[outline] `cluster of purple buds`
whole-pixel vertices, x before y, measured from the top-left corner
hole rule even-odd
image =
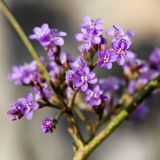
[[[48,106],[54,108],[60,109],[62,112],[66,111],[66,106],[70,109],[80,106],[76,104],[76,98],[73,96],[79,96],[87,107],[86,109],[90,111],[94,111],[95,114],[99,114],[98,108],[101,112],[101,116],[111,116],[117,113],[119,109],[125,107],[122,103],[127,96],[127,100],[135,96],[143,87],[160,73],[160,49],[155,49],[151,54],[149,63],[138,58],[130,49],[132,45],[132,37],[136,34],[131,30],[126,30],[118,25],[113,25],[113,28],[106,31],[106,35],[112,37],[111,44],[109,45],[107,40],[103,34],[103,19],[92,20],[88,15],[84,20],[80,27],[82,32],[75,35],[75,39],[81,43],[80,49],[81,55],[74,59],[69,52],[61,51],[61,46],[65,43],[62,37],[67,35],[66,33],[50,28],[48,24],[44,24],[40,27],[35,27],[32,34],[28,38],[38,41],[47,53],[48,57],[46,60],[43,56],[42,60],[47,70],[50,77],[50,81],[46,80],[38,64],[34,61],[28,64],[13,67],[11,74],[9,75],[9,79],[17,85],[29,86],[33,88],[34,96],[31,92],[26,98],[18,98],[17,102],[13,103],[7,113],[11,116],[12,121],[20,119],[25,115],[27,119],[31,119],[35,110]],[[107,70],[112,69],[114,61],[118,63],[118,64],[123,66],[124,79],[120,79],[117,77],[112,77],[98,78],[94,69],[98,66]],[[52,133],[58,122],[56,118],[49,117],[42,120],[42,131],[45,133]],[[135,112],[133,117],[139,117],[143,118],[148,111],[148,107],[144,104]],[[121,100],[122,91],[125,96]]]

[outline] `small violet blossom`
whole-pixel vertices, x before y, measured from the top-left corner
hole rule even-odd
[[[100,44],[101,40],[101,37],[103,29],[102,24],[103,26],[103,20],[101,19],[93,20],[89,17],[88,16],[84,17],[84,18],[83,22],[80,27],[82,33],[79,33],[75,35],[75,37],[77,41],[83,42],[83,51],[85,47],[86,50],[88,50],[93,46],[97,44]]]
[[[117,59],[117,55],[113,52],[110,50],[106,49],[106,50],[99,51],[98,55],[99,57],[99,66],[103,68],[110,69],[112,68],[112,63],[116,61]]]
[[[77,70],[75,73],[74,78],[73,82],[74,80],[74,88],[78,88],[81,87],[81,90],[85,92],[88,88],[88,84],[94,84],[98,81],[97,80],[95,73],[91,71],[90,70],[88,67],[85,67],[80,70]]]
[[[33,112],[39,108],[39,104],[35,101],[34,100],[33,95],[34,94],[30,93],[25,97],[27,98],[22,98],[21,101],[23,105],[23,113],[26,117],[28,120],[32,119],[33,115]]]
[[[124,65],[126,59],[134,58],[134,54],[133,52],[128,50],[127,41],[123,39],[122,40],[113,42],[112,45],[113,51],[117,56],[117,61],[119,65]]]
[[[87,90],[85,94],[86,94],[85,100],[92,106],[99,106],[102,102],[102,97],[103,91],[101,90],[99,85],[97,85],[92,89],[94,90],[89,89]]]
[[[99,79],[99,83],[104,92],[112,92],[117,90],[121,87],[124,86],[125,82],[124,84],[124,81],[115,77],[110,77],[112,78],[103,78]]]
[[[112,42],[118,41],[123,39],[126,40],[127,44],[128,49],[130,47],[132,43],[131,41],[131,37],[135,36],[135,35],[134,31],[130,30],[126,30],[120,26],[118,25],[113,25],[113,28],[107,30],[106,33],[107,35],[113,37]]]
[[[41,129],[42,127],[42,132],[45,133],[52,133],[55,128],[56,124],[56,120],[52,117],[49,117],[45,118],[42,122]]]
[[[39,104],[38,103],[34,101],[32,93],[30,93],[25,97],[27,98],[22,98],[18,99],[16,103],[12,104],[11,107],[7,113],[7,114],[11,115],[12,118],[10,119],[13,121],[19,119],[23,116],[27,116],[25,117],[29,120],[32,119],[33,115],[33,111],[38,109],[39,108]]]
[[[7,112],[7,114],[11,116],[11,119],[9,120],[14,121],[20,119],[22,116],[23,118],[23,111],[22,113],[23,107],[23,105],[20,98],[19,100],[18,98],[17,102],[12,104],[10,108]]]

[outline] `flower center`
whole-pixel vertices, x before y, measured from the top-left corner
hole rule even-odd
[[[125,52],[121,49],[119,49],[117,53],[121,55],[123,55]]]
[[[106,55],[103,59],[103,60],[105,63],[109,62],[109,59]]]
[[[88,79],[87,76],[81,76],[82,83],[87,82]]]
[[[27,109],[30,110],[32,107],[32,103],[30,101],[27,105]]]
[[[52,124],[51,121],[46,121],[46,125],[49,126]]]
[[[98,96],[98,94],[94,92],[91,92],[90,96],[94,98],[97,98]]]

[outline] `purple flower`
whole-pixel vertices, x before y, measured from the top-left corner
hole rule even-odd
[[[124,68],[124,72],[125,78],[129,83],[128,84],[128,92],[129,94],[133,94],[136,91],[138,91],[144,88],[144,86],[148,83],[153,79],[157,77],[160,74],[155,70],[151,69],[147,62],[143,60],[135,58],[133,59],[128,59],[123,67]]]
[[[23,105],[23,110],[22,108],[23,113],[26,117],[28,120],[32,119],[34,110],[37,110],[39,108],[39,104],[38,103],[34,101],[33,96],[33,95],[34,94],[30,93],[25,97],[27,98],[22,98],[21,101]]]
[[[106,33],[108,36],[112,36],[113,37],[112,42],[118,41],[122,39],[126,40],[127,44],[128,49],[130,47],[132,43],[131,41],[131,37],[135,36],[135,35],[134,31],[130,30],[126,30],[120,26],[118,25],[113,25],[113,28],[107,30]]]
[[[58,31],[58,29],[53,28],[53,29],[48,26],[48,24],[44,24],[40,27],[35,27],[33,30],[33,34],[29,36],[30,39],[39,41],[39,42],[45,49],[46,50],[47,50],[49,58],[52,60],[54,59],[55,54],[57,51],[57,47],[59,47],[63,45],[64,43],[64,41],[62,37],[68,35],[64,32],[60,31]]]
[[[149,109],[146,103],[144,102],[142,103],[138,106],[138,107],[132,114],[132,119],[139,120],[141,120],[145,118],[149,111]]]
[[[42,122],[41,128],[42,128],[43,133],[52,133],[56,126],[56,120],[55,119],[51,117],[49,117],[45,118]]]
[[[7,114],[11,115],[12,117],[11,119],[12,121],[20,119],[21,117],[25,115],[27,119],[31,120],[29,119],[31,119],[33,115],[33,111],[39,108],[39,104],[33,100],[33,96],[32,93],[30,93],[25,97],[27,98],[21,98],[16,101],[18,102],[15,102],[15,103],[10,106],[12,107],[8,110]]]
[[[119,97],[117,93],[117,92],[121,86],[124,86],[124,81],[122,80],[120,80],[115,77],[113,77],[106,79],[107,78],[103,78],[99,80],[100,87],[103,88],[103,95],[107,97],[107,102],[105,106],[106,108],[106,112],[107,112],[109,107],[111,106],[115,106],[118,102],[119,101]]]
[[[97,80],[95,73],[91,72],[88,66],[87,65],[86,60],[85,62],[82,58],[78,58],[75,62],[70,64],[71,70],[67,71],[66,74],[66,80],[67,84],[70,84],[74,89],[79,88],[81,88],[82,91],[86,91],[88,88],[88,84],[94,84],[98,81]]]
[[[56,45],[57,46],[61,46],[65,43],[64,42],[63,38],[60,37],[68,35],[64,32],[60,31],[57,30],[59,29],[54,29],[50,28],[48,24],[44,24],[40,27],[35,27],[33,30],[33,35],[32,33],[29,37],[30,39],[39,41],[40,43],[43,47],[47,47],[52,44]]]
[[[90,71],[91,70],[87,67],[82,68],[81,70],[77,70],[74,74],[76,75],[74,75],[73,84],[74,88],[81,88],[81,89],[84,93],[88,88],[88,84],[94,84],[98,81],[97,80],[95,73]]]
[[[124,85],[124,81],[122,80],[120,80],[115,77],[112,77],[107,79],[105,78],[101,78],[99,81],[99,83],[104,92],[112,92],[117,90],[122,86]]]
[[[98,44],[100,44],[101,40],[101,37],[103,29],[102,24],[103,26],[103,21],[102,19],[92,20],[90,17],[86,16],[85,18],[84,16],[83,22],[80,27],[81,27],[81,32],[83,33],[79,33],[75,35],[76,40],[84,43],[83,44],[83,45],[86,50],[90,49],[93,45]]]
[[[114,51],[116,55],[117,53],[117,61],[119,65],[124,65],[126,59],[133,58],[134,58],[134,53],[128,50],[128,48],[127,41],[123,39],[119,40],[121,41],[116,41],[112,43],[113,53]]]
[[[89,89],[84,93],[86,93],[86,97],[85,98],[88,103],[92,106],[99,106],[102,102],[102,97],[103,91],[101,90],[99,85],[97,85],[92,89],[94,90]]]
[[[152,52],[150,56],[151,65],[160,72],[160,48],[155,48]]]
[[[117,59],[117,55],[113,52],[111,50],[105,49],[107,50],[99,51],[99,55],[98,53],[99,57],[99,66],[103,68],[110,69],[112,68],[112,63],[116,61]]]
[[[19,100],[18,98],[17,102],[12,104],[10,108],[7,112],[7,114],[11,116],[11,121],[14,121],[20,119],[22,116],[23,118],[23,104],[20,98]]]
[[[135,91],[139,91],[143,89],[148,83],[159,75],[159,73],[153,70],[147,70],[149,71],[145,73],[140,75],[139,76],[137,79],[133,80],[130,81],[128,87],[128,92],[131,94],[135,92]]]
[[[38,66],[36,62],[37,61],[34,61],[29,64],[27,64],[19,66],[14,66],[12,69],[12,71],[10,75],[8,76],[9,80],[14,81],[15,84],[18,85],[31,85],[34,80],[35,80],[35,76],[41,73],[40,72],[40,71]]]
[[[136,79],[141,75],[146,73],[150,70],[149,66],[146,61],[144,61],[140,59],[135,58],[133,59],[128,59],[124,65],[123,67],[124,71],[124,73],[126,77],[128,80],[132,79]]]
[[[46,46],[50,44],[50,34],[51,30],[48,25],[49,24],[42,24],[42,26],[40,27],[35,27],[33,30],[33,35],[32,33],[29,37],[30,39],[39,41],[42,46]]]

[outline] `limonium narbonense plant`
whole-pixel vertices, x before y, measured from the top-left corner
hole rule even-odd
[[[39,57],[16,20],[4,2],[0,0],[0,7],[18,33],[31,54],[35,58],[32,62],[14,66],[8,77],[15,85],[24,86],[31,89],[29,93],[22,98],[19,98],[16,102],[12,103],[7,113],[10,117],[11,121],[15,121],[25,117],[30,121],[39,108],[42,112],[44,107],[50,107],[59,111],[58,115],[53,117],[51,116],[46,117],[42,120],[41,129],[44,134],[49,134],[54,132],[62,116],[66,117],[69,124],[68,131],[73,138],[74,152],[75,150],[74,160],[82,160],[87,158],[101,142],[102,142],[125,120],[144,119],[149,110],[149,108],[145,100],[149,95],[150,97],[159,92],[160,72],[160,49],[156,48],[150,55],[148,61],[138,58],[137,54],[132,51],[132,39],[135,35],[134,31],[124,28],[119,25],[114,25],[109,29],[103,29],[103,20],[99,18],[94,20],[88,16],[84,17],[83,21],[80,26],[80,33],[75,34],[74,39],[80,43],[78,56],[74,57],[68,52],[61,50],[64,43],[64,39],[67,33],[51,27],[45,23],[40,26],[33,29],[33,33],[29,37],[30,39],[38,42],[44,50],[44,56]],[[100,77],[95,73],[95,67],[99,70],[104,69],[106,72],[114,67],[116,62],[123,70],[123,78],[118,78],[117,75]],[[84,137],[80,125],[75,117],[78,117],[84,124],[88,135]]]

